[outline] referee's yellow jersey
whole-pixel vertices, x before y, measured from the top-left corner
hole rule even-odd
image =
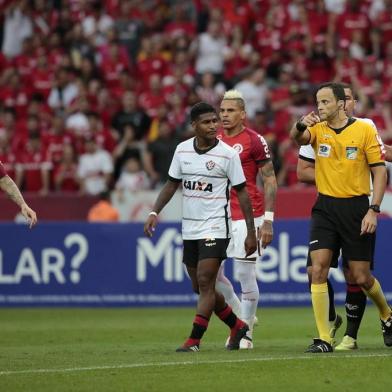
[[[385,149],[376,129],[371,125],[366,122],[359,119],[350,118],[346,126],[338,130],[335,130],[329,127],[325,121],[308,128],[311,134],[310,142],[315,152],[315,169],[316,185],[319,193],[338,198],[348,198],[357,196],[370,194],[370,166],[385,165],[384,154],[385,156]]]

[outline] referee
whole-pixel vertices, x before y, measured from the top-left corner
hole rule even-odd
[[[385,190],[387,177],[384,158],[385,150],[377,131],[370,125],[364,121],[347,116],[345,110],[345,94],[343,86],[334,82],[320,85],[316,93],[318,115],[312,112],[300,119],[290,131],[291,137],[301,145],[311,144],[315,152],[315,173],[318,198],[312,210],[312,220],[309,247],[313,267],[312,272],[311,297],[319,337],[308,348],[306,352],[316,353],[333,351],[328,322],[329,302],[327,283],[327,278],[334,250],[341,245],[343,257],[347,259],[354,279],[379,310],[385,345],[392,346],[392,318],[391,311],[379,283],[371,273],[370,267],[373,262],[377,218]],[[370,192],[370,171],[373,177],[373,196],[369,207],[368,196]]]

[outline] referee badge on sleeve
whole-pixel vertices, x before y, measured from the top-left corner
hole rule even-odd
[[[325,144],[320,144],[318,150],[318,156],[325,157],[329,157],[330,155],[331,149],[331,145]]]
[[[356,147],[346,147],[346,158],[350,160],[353,160],[357,159],[358,148]]]

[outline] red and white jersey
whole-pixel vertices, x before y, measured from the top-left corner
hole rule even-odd
[[[239,153],[243,169],[246,179],[247,190],[250,198],[253,209],[253,213],[255,217],[264,215],[263,195],[257,187],[256,182],[259,166],[271,159],[269,148],[265,140],[261,135],[249,128],[245,127],[242,132],[234,136],[227,136],[223,130],[218,131],[218,135],[217,137],[232,147]],[[244,218],[235,189],[231,189],[231,200],[230,204],[232,217],[233,220],[239,220]]]

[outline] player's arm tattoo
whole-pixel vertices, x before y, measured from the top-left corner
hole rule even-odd
[[[14,181],[7,175],[0,179],[0,187],[9,197],[12,201],[13,201],[20,207],[25,203],[24,199],[20,191]]]
[[[265,211],[269,211],[273,212],[274,211],[277,189],[277,183],[274,170],[273,163],[270,161],[263,165],[260,169],[264,187],[264,197]]]

